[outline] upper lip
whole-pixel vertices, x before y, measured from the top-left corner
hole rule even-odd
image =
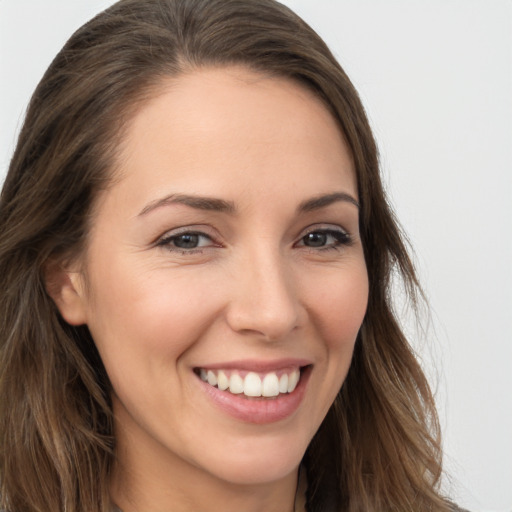
[[[198,365],[197,368],[201,368],[207,370],[219,370],[223,369],[230,370],[239,370],[259,372],[269,372],[276,371],[292,367],[304,367],[312,364],[311,360],[299,358],[283,358],[276,360],[262,360],[250,359],[238,360],[215,363],[210,363],[203,365]]]

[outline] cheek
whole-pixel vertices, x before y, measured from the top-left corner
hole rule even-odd
[[[157,349],[162,350],[166,347],[180,345],[184,350],[198,339],[204,331],[210,327],[217,317],[221,306],[221,299],[216,292],[219,288],[218,280],[213,272],[203,272],[191,269],[191,272],[174,272],[167,270],[157,272],[140,283],[136,296],[132,297],[133,305],[133,316],[138,318],[139,325],[135,327],[143,333],[151,330],[152,334],[151,339]]]
[[[368,279],[365,265],[359,261],[355,264],[343,269],[343,271],[335,272],[330,276],[325,276],[320,287],[318,281],[310,283],[308,294],[308,308],[314,323],[321,334],[327,349],[331,352],[340,350],[344,353],[348,350],[352,351],[358,332],[361,326],[366,312],[368,297]]]
[[[140,271],[121,276],[121,271],[115,275],[103,275],[103,281],[96,281],[94,309],[91,313],[89,327],[116,395],[138,420],[139,424],[145,424],[145,409],[153,410],[156,418],[165,413],[162,409],[162,400],[172,402],[177,410],[184,405],[181,396],[186,357],[217,316],[218,298],[213,294],[204,294],[204,281],[198,282],[189,276],[181,276],[168,270],[159,272]]]
[[[317,362],[320,370],[316,375],[312,384],[316,385],[314,400],[309,409],[317,413],[311,416],[318,420],[312,424],[311,435],[312,437],[327,413],[344,382],[350,367],[356,340],[366,312],[368,297],[368,280],[363,258],[316,275],[310,275],[304,283],[305,287],[303,291],[307,300],[307,308],[313,335],[310,339],[314,340],[316,352],[318,356]]]
[[[106,358],[121,357],[127,360],[130,356],[135,360],[144,353],[145,358],[152,356],[177,358],[193,344],[216,315],[219,302],[214,293],[204,294],[205,285],[210,290],[218,289],[206,283],[203,276],[192,273],[176,273],[168,269],[160,271],[150,270],[132,266],[124,273],[122,264],[117,264],[112,272],[98,272],[92,284],[94,295],[88,315],[88,325],[102,355]]]

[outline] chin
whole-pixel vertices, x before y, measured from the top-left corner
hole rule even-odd
[[[281,440],[275,440],[275,442],[260,442],[251,440],[247,441],[246,445],[228,449],[230,453],[225,453],[219,463],[219,459],[210,461],[211,473],[223,480],[238,485],[263,485],[282,480],[297,470],[300,465],[308,443],[303,441],[297,445]]]
[[[219,478],[234,485],[244,486],[265,485],[280,481],[284,479],[299,468],[301,460],[294,460],[292,464],[288,461],[280,461],[277,463],[273,460],[263,460],[256,462],[248,462],[242,461],[230,468],[225,467],[219,470],[216,470],[215,475]]]

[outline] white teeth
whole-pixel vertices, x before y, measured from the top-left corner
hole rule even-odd
[[[230,378],[229,391],[234,394],[238,394],[243,393],[244,389],[244,383],[241,377],[237,373],[233,373]]]
[[[270,373],[264,376],[262,387],[263,386],[262,395],[266,397],[271,397],[279,395],[279,379],[275,373]]]
[[[217,377],[218,384],[218,388],[221,390],[225,390],[229,387],[230,383],[230,382],[224,371],[220,370]]]
[[[212,386],[216,386],[223,391],[227,390],[234,394],[243,394],[248,397],[275,397],[281,394],[290,393],[294,391],[300,379],[300,371],[298,368],[283,372],[279,378],[276,372],[270,372],[266,374],[259,374],[255,372],[248,372],[244,378],[235,370],[208,370],[200,368],[199,373],[200,378]]]
[[[288,386],[287,391],[290,393],[295,389],[299,381],[300,377],[300,373],[298,370],[294,370],[290,375],[288,381]]]
[[[287,393],[288,391],[288,376],[285,372],[285,374],[283,374],[279,380],[279,392],[282,393]]]
[[[254,397],[258,397],[262,395],[262,383],[261,379],[258,374],[253,372],[249,372],[246,376],[244,380],[244,389],[243,391],[246,396]]]
[[[217,377],[215,373],[212,371],[210,369],[207,373],[207,380],[209,384],[213,386],[217,385]]]

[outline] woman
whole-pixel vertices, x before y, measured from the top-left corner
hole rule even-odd
[[[437,489],[441,473],[440,439],[434,403],[428,384],[392,312],[389,293],[390,275],[397,269],[414,303],[419,284],[381,186],[375,143],[356,91],[323,42],[302,20],[273,0],[122,0],[77,31],[52,63],[33,96],[1,196],[0,274],[3,278],[1,301],[2,389],[2,453],[1,476],[3,507],[9,511],[211,510],[322,511],[454,510]]]

